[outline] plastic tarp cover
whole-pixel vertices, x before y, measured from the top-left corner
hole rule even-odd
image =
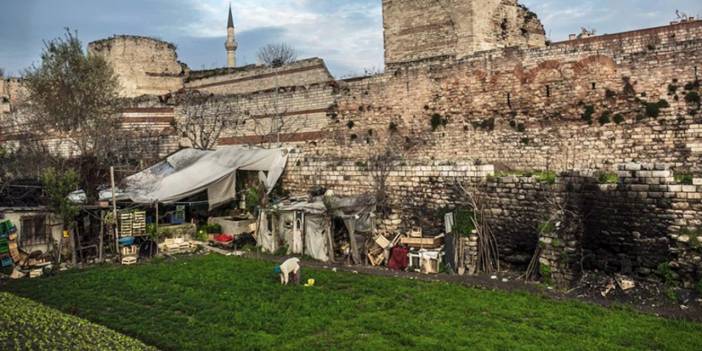
[[[305,218],[305,254],[306,254],[315,259],[324,262],[329,262],[328,237],[329,226],[325,216],[321,215],[307,215]]]
[[[212,151],[206,151],[190,149],[182,150],[146,170],[129,177],[125,181],[126,186],[125,193],[134,203],[149,204],[157,202],[166,203],[172,203],[201,192],[207,190],[210,209],[235,199],[235,176],[237,170],[260,171],[259,176],[270,193],[282,174],[286,165],[288,156],[287,150],[279,149],[257,149],[239,146],[229,146]]]

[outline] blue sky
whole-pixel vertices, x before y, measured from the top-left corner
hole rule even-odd
[[[8,75],[18,75],[22,69],[38,61],[43,41],[61,35],[64,26],[77,30],[84,43],[116,34],[128,34],[152,36],[175,43],[178,47],[179,59],[195,69],[225,66],[226,59],[224,48],[227,0],[0,0],[0,66],[6,70]],[[380,69],[383,65],[383,48],[381,0],[237,0],[232,2],[239,44],[238,59],[241,64],[254,63],[257,49],[267,43],[285,41],[297,48],[300,58],[316,56],[324,58],[335,76],[344,76],[362,72],[366,69]],[[569,33],[577,33],[581,27],[596,28],[598,35],[666,24],[675,18],[676,9],[698,17],[702,14],[702,0],[582,0],[577,2],[564,0],[521,0],[525,4],[537,13],[545,25],[547,34],[555,41],[566,39]]]

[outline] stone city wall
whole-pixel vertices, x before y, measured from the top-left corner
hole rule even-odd
[[[278,87],[303,86],[312,84],[327,83],[334,81],[322,59],[314,58],[299,61],[279,67],[274,67],[258,65],[254,65],[238,68],[229,68],[201,71],[190,71],[188,80],[185,85],[185,89],[205,91],[211,93],[223,95],[228,94],[244,94],[268,90]]]
[[[161,95],[182,89],[183,85],[183,67],[178,60],[175,45],[154,38],[122,35],[89,43],[88,49],[90,53],[103,56],[112,66],[117,75],[121,86],[120,95],[124,97],[136,97],[144,95]]]
[[[385,55],[386,67],[393,67],[401,63],[435,57],[464,57],[479,51],[508,47],[541,47],[545,45],[545,36],[543,27],[535,14],[513,0],[451,1],[438,0],[383,0]]]

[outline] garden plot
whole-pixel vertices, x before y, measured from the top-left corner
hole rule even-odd
[[[5,350],[105,350],[123,351],[132,350],[157,350],[138,341],[101,326],[89,322],[80,318],[68,315],[56,310],[24,298],[18,297],[8,293],[0,292],[0,349]]]
[[[13,281],[6,289],[101,324],[164,350],[385,350],[392,349],[415,350],[515,349],[552,350],[574,349],[597,350],[702,350],[702,324],[667,320],[618,308],[608,309],[578,302],[561,302],[529,294],[486,291],[443,282],[430,282],[303,268],[303,279],[315,278],[315,287],[280,286],[273,269],[274,263],[244,258],[207,255],[126,267],[107,266],[63,273],[57,276],[31,280]]]

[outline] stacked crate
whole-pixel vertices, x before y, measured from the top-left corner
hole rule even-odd
[[[16,234],[17,230],[10,220],[2,220],[0,223],[0,266],[4,268],[13,266],[15,261],[14,256],[16,255],[19,260],[19,253],[17,249],[16,239],[17,235]]]

